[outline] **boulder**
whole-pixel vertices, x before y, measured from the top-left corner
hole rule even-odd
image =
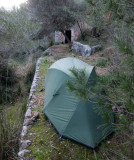
[[[29,140],[24,140],[26,141],[21,141],[20,144],[20,150],[24,150],[25,149],[29,146],[31,145],[31,141]]]
[[[23,128],[21,134],[21,138],[23,138],[27,133],[28,127],[27,126],[23,126]]]
[[[40,106],[34,105],[30,107],[32,108],[35,109],[33,108],[38,108]]]
[[[32,113],[30,108],[28,108],[27,112],[26,110],[25,118],[28,118],[32,116]]]
[[[77,53],[78,53],[83,56],[90,56],[91,54],[91,47],[87,45],[84,45],[79,42],[74,41],[72,46],[72,50],[73,48],[76,52]]]
[[[31,119],[26,119],[24,123],[24,126],[32,126],[34,123],[35,122]]]
[[[25,150],[27,149],[20,151],[18,154],[19,158],[24,158],[24,157],[26,154],[32,152],[29,150]]]
[[[33,117],[31,119],[32,121],[36,121],[39,117],[39,113],[36,111],[33,112]]]
[[[74,41],[72,45],[72,49],[74,49],[76,53],[78,53],[82,56],[89,56],[93,53],[98,51],[102,48],[101,45],[98,45],[91,47],[88,45],[80,44],[82,43]]]
[[[97,45],[92,47],[91,48],[91,52],[92,54],[102,49],[102,46],[101,45]]]

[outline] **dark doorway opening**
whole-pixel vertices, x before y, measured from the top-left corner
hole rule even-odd
[[[71,30],[66,30],[65,33],[68,38],[69,38],[69,39],[71,43]],[[67,38],[65,38],[65,43],[68,43]]]

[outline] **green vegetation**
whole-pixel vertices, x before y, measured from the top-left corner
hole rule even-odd
[[[28,147],[33,151],[29,155],[31,159],[42,160],[46,159],[55,160],[66,160],[64,159],[79,160],[102,160],[106,159],[113,160],[129,160],[134,159],[133,153],[134,147],[133,125],[134,113],[134,44],[133,46],[134,38],[134,14],[133,10],[134,4],[133,0],[87,0],[75,1],[68,0],[58,1],[48,0],[49,4],[42,5],[37,7],[38,0],[29,0],[33,6],[31,11],[26,4],[22,5],[20,9],[16,9],[9,11],[0,8],[0,93],[0,159],[7,160],[17,159],[17,155],[19,143],[19,137],[27,102],[27,98],[29,93],[30,87],[35,69],[35,65],[37,58],[41,56],[43,51],[48,47],[53,45],[53,31],[58,30],[64,33],[64,29],[72,27],[76,23],[82,22],[83,24],[87,24],[91,27],[88,29],[84,29],[80,25],[81,34],[79,37],[79,41],[90,46],[101,44],[103,49],[103,50],[94,54],[89,57],[82,57],[76,54],[72,55],[81,59],[87,63],[96,66],[96,70],[101,86],[106,90],[106,97],[108,100],[115,113],[115,133],[109,137],[99,146],[94,151],[79,144],[66,139],[59,141],[57,132],[56,132],[51,124],[41,112],[43,106],[44,92],[40,93],[36,91],[37,100],[35,105],[39,106],[38,110],[40,113],[40,119],[29,131],[29,133],[33,133],[32,136],[28,135],[32,142],[32,146]],[[47,52],[40,66],[40,71],[41,79],[39,83],[38,90],[42,89],[44,86],[44,78],[48,68],[54,61],[67,56],[72,56],[70,51],[66,48],[65,50],[61,49],[62,45],[57,45],[53,50],[53,56],[48,56]],[[29,20],[33,14],[37,22]],[[38,7],[38,12],[33,12],[35,8]],[[60,48],[62,52],[58,52],[56,47]],[[44,40],[35,40],[42,37]],[[61,18],[59,18],[61,14],[61,10],[63,14]],[[41,0],[40,5],[45,2]],[[83,95],[84,95],[86,91],[82,91]],[[47,36],[44,36],[44,31]],[[50,22],[48,26],[48,21]]]
[[[29,94],[31,86],[31,85],[34,77],[36,64],[34,61],[33,63],[29,64],[31,63],[28,64],[28,69],[25,74],[26,74],[24,80],[24,82],[27,87],[27,91]]]
[[[33,29],[40,27],[35,23],[29,21],[25,14],[25,6],[21,6],[23,7],[19,10],[15,9],[9,12],[3,9],[0,9],[0,39],[1,43],[0,48],[0,159],[4,160],[5,159],[17,159],[17,154],[19,147],[19,139],[26,109],[28,94],[29,96],[29,90],[32,82],[35,69],[34,61],[35,61],[38,54],[32,51],[38,46],[38,42],[34,42],[29,39],[28,36]]]
[[[24,115],[26,110],[28,95],[29,95],[29,91],[33,78],[33,76],[35,72],[35,67],[34,63],[32,64],[28,63],[25,67],[24,63],[23,65],[15,64],[16,68],[11,68],[9,74],[10,78],[6,80],[7,85],[5,85],[5,79],[2,79],[2,86],[3,90],[0,90],[1,91],[0,120],[0,150],[1,148],[0,157],[2,159],[17,159],[17,154],[19,146],[19,140],[23,122],[24,120]],[[27,71],[24,75],[25,70],[27,70]],[[11,80],[13,79],[14,81]],[[4,89],[5,86],[5,91]]]
[[[25,116],[23,116],[26,110],[27,101],[26,98],[24,98],[20,100],[14,104],[12,104],[6,108],[2,109],[2,111],[0,111],[0,147],[1,151],[0,154],[1,159],[17,159],[17,155],[16,153],[18,152],[19,144],[20,130],[21,132],[22,124],[24,119],[22,118]]]
[[[107,63],[107,59],[99,59],[96,65],[96,66],[101,67],[106,67],[108,62]]]

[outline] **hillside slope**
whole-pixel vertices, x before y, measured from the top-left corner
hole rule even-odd
[[[42,112],[42,108],[44,107],[44,92],[39,92],[44,86],[44,81],[45,75],[49,66],[57,60],[64,57],[72,56],[80,59],[91,65],[96,66],[96,71],[100,80],[100,81],[105,88],[108,93],[109,97],[113,100],[115,105],[117,104],[114,102],[122,103],[119,101],[121,97],[125,101],[126,94],[124,97],[125,92],[122,92],[122,89],[119,85],[117,88],[117,80],[115,76],[111,77],[111,72],[115,70],[119,66],[122,70],[119,58],[125,58],[123,57],[116,57],[115,51],[115,47],[108,47],[104,50],[93,55],[89,57],[82,57],[73,52],[70,52],[66,45],[59,45],[51,47],[52,56],[47,56],[43,57],[42,61],[40,64],[39,74],[41,78],[38,82],[38,86],[34,94],[34,99],[31,104],[38,107],[31,110],[40,112],[40,116],[36,123],[30,128],[29,128],[27,136],[23,139],[32,141],[32,145],[27,148],[32,152],[28,154],[26,159],[42,160],[46,159],[49,160],[85,160],[114,160],[133,159],[133,153],[132,136],[133,134],[131,129],[128,130],[128,126],[132,123],[133,118],[133,114],[128,111],[126,115],[125,110],[122,105],[114,106],[118,110],[119,108],[119,116],[117,116],[115,112],[116,118],[116,122],[119,127],[117,127],[117,132],[112,135],[102,142],[99,147],[93,150],[75,142],[64,138],[62,141],[59,141],[59,136],[58,134],[50,122]],[[115,63],[115,57],[119,64],[118,66]]]

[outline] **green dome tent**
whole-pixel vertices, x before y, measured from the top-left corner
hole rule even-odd
[[[79,99],[80,98],[74,96],[74,94],[68,91],[66,87],[66,83],[68,79],[73,78],[72,72],[69,70],[75,67],[77,69],[84,69],[86,73],[87,79],[88,81],[91,77],[92,78],[96,81],[96,77],[95,68],[78,59],[74,58],[64,58],[55,62],[48,70],[45,80],[45,102],[43,110],[44,113],[48,118],[54,126],[60,135],[68,138],[83,144],[90,147],[94,148],[107,136],[112,132],[112,128],[110,127],[105,131],[105,135],[104,136],[103,129],[99,126],[103,124],[104,124],[104,120],[97,114],[93,108],[94,108],[96,104],[88,101],[83,101]],[[111,118],[112,120],[113,122],[113,118]]]

